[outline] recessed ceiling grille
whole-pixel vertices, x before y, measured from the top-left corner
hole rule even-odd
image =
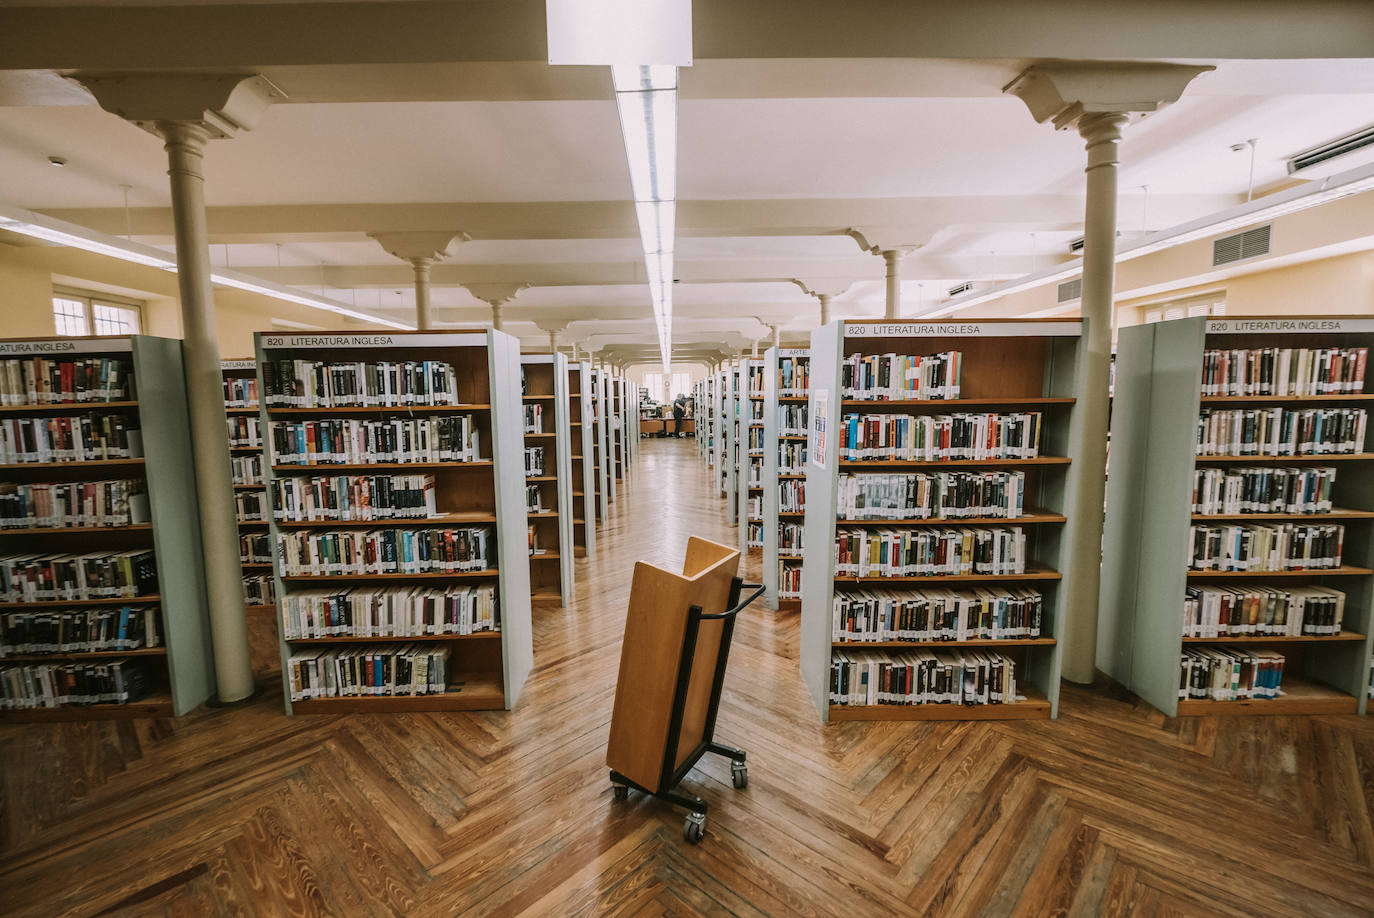
[[[957,296],[970,291],[973,289],[973,284],[972,280],[967,282],[964,282],[948,290],[948,295],[951,297]]]
[[[1272,223],[1215,240],[1213,244],[1213,267],[1222,265],[1270,253]]]
[[[1081,298],[1082,290],[1082,278],[1075,278],[1075,279],[1062,283],[1058,285],[1058,295],[1057,302],[1062,303]]]
[[[1332,142],[1298,154],[1288,161],[1287,171],[1291,174],[1304,170],[1374,144],[1374,125],[1361,131],[1351,134]]]
[[[1083,250],[1085,246],[1085,237],[1078,237],[1078,238],[1071,240],[1068,246],[1068,250],[1070,254],[1080,254]]]

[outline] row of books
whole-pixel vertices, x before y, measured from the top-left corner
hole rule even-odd
[[[807,455],[807,444],[803,441],[779,441],[779,474],[789,474],[798,475],[805,474],[805,467]]]
[[[1003,653],[981,650],[935,652],[918,650],[883,653],[844,650],[832,652],[830,704],[838,706],[904,705],[962,705],[975,706],[1013,703],[1017,700],[1014,661]]]
[[[239,378],[225,378],[223,382],[225,408],[232,408],[243,409],[248,408],[255,409],[259,407],[257,381],[255,377],[243,377]]]
[[[1183,609],[1183,636],[1205,638],[1228,636],[1323,636],[1341,634],[1346,596],[1342,591],[1322,586],[1308,585],[1280,588],[1255,583],[1232,586],[1204,585],[1188,588]]]
[[[528,434],[541,433],[545,430],[543,421],[544,411],[544,405],[535,403],[524,405],[523,433]]]
[[[262,458],[260,454],[253,455],[231,456],[231,470],[233,485],[259,485],[263,484]]]
[[[527,513],[540,513],[544,512],[544,508],[542,504],[542,488],[537,482],[536,484],[526,484],[526,509]]]
[[[1282,681],[1285,659],[1282,654],[1245,648],[1197,646],[1185,648],[1181,656],[1180,667],[1179,698],[1229,701],[1278,698],[1282,693]]]
[[[804,404],[780,404],[778,408],[778,436],[808,436],[808,406]]]
[[[41,357],[0,359],[0,406],[31,406],[55,404],[123,401],[132,399],[132,364],[126,359],[98,357],[59,360]]]
[[[447,689],[450,648],[431,644],[398,644],[372,648],[357,648],[299,652],[292,654],[287,663],[288,683],[292,701],[331,697],[390,696],[412,696],[442,694]]]
[[[861,529],[857,530],[839,529],[836,534],[836,575],[863,577],[965,575],[973,574],[1009,576],[1025,573],[1028,559],[1026,534],[1021,527],[998,528],[935,528],[916,530]]]
[[[238,415],[233,415],[226,418],[228,440],[231,447],[240,448],[254,447],[259,448],[263,445],[259,427],[259,420],[256,416]]]
[[[270,575],[250,575],[244,577],[243,582],[244,601],[246,606],[271,606],[275,601],[274,578]]]
[[[402,587],[387,589],[347,589],[298,591],[285,596],[280,604],[284,636],[287,640],[332,637],[415,637],[433,635],[461,635],[500,630],[499,603],[495,584],[481,584],[468,587],[436,589],[420,587]]]
[[[793,564],[779,563],[779,598],[785,600],[801,600],[802,570],[801,566]]]
[[[762,504],[763,500],[761,496],[752,496],[748,498],[746,519],[753,520],[760,520],[762,517]],[[751,481],[751,485],[757,483]]]
[[[526,477],[540,477],[545,475],[544,456],[544,447],[524,447],[524,471]]]
[[[122,415],[93,415],[31,418],[11,418],[0,420],[0,464],[41,463],[139,458],[143,456],[141,436],[136,419]]]
[[[400,418],[377,420],[333,419],[297,422],[273,422],[269,425],[274,463],[300,465],[325,464],[360,464],[480,461],[480,434],[475,417],[470,414],[444,417]]]
[[[1192,498],[1192,513],[1212,514],[1268,513],[1317,514],[1330,512],[1333,506],[1331,496],[1337,471],[1335,467],[1263,467],[1220,469],[1215,467],[1195,469]]]
[[[236,518],[239,523],[262,522],[267,521],[268,503],[266,492],[257,490],[251,491],[238,490],[234,492],[234,496],[236,508]]]
[[[435,478],[430,474],[378,475],[290,476],[274,479],[271,486],[274,519],[279,522],[383,520],[392,519],[425,519],[437,516]]]
[[[799,513],[804,512],[805,504],[805,479],[789,479],[778,482],[779,494],[779,511],[785,513]]]
[[[1213,526],[1195,525],[1190,528],[1192,547],[1188,568],[1199,571],[1251,571],[1323,570],[1340,567],[1344,537],[1343,525],[1286,523],[1270,525],[1249,524]]]
[[[778,546],[779,557],[801,558],[803,553],[804,539],[804,525],[800,523],[781,521],[779,525]]]
[[[750,456],[747,469],[747,486],[751,488],[762,488],[762,459],[758,457]]]
[[[754,548],[762,548],[763,540],[763,534],[762,523],[751,520],[747,524],[747,547]]]
[[[760,455],[764,445],[763,428],[752,426],[748,429],[747,444],[747,448],[752,453],[757,451]]]
[[[144,661],[123,659],[99,662],[43,663],[0,666],[0,710],[23,710],[104,704],[126,704],[140,700],[147,695],[152,684],[152,678]]]
[[[1022,515],[1025,495],[1025,473],[1017,471],[974,472],[946,472],[898,474],[839,474],[837,484],[837,514],[841,520],[881,520],[954,519],[982,517],[1016,518]]]
[[[271,408],[285,407],[304,408],[437,406],[458,404],[456,375],[452,365],[439,361],[384,361],[328,362],[305,360],[268,360],[261,365],[267,406]]]
[[[750,399],[760,400],[764,398],[766,368],[760,363],[751,363],[746,367],[747,371],[746,390]]]
[[[158,594],[158,585],[155,553],[149,549],[119,552],[94,552],[79,554],[29,554],[0,557],[0,602],[20,603],[131,598]]]
[[[332,532],[287,532],[279,535],[278,552],[281,576],[303,576],[404,573],[411,574],[492,570],[495,565],[495,535],[491,527],[451,527],[427,529],[378,529]]]
[[[265,532],[246,532],[239,534],[241,563],[248,564],[271,564],[273,560],[270,535]]]
[[[130,479],[117,479],[77,482],[21,484],[0,482],[0,529],[118,527],[148,522],[149,516],[144,481]]]
[[[777,363],[777,395],[781,397],[805,397],[809,391],[809,357],[779,357]]]
[[[832,608],[832,641],[837,642],[916,642],[998,640],[1040,637],[1044,600],[1039,592],[1028,588],[996,589],[909,591],[873,590],[838,593],[834,596]]]
[[[23,655],[58,654],[119,651],[162,646],[160,615],[157,607],[127,605],[102,609],[73,609],[13,612],[0,614],[0,657]]]
[[[1207,396],[1302,396],[1362,393],[1367,360],[1367,347],[1334,348],[1286,348],[1208,349],[1203,354],[1202,395]]]
[[[887,460],[924,461],[956,461],[1002,459],[1025,459],[1038,457],[1041,426],[1040,412],[1004,414],[912,415],[890,414],[869,415],[847,414],[842,417],[839,433],[840,459],[847,461]]]
[[[929,355],[910,355],[890,353],[879,355],[852,354],[846,357],[841,368],[843,397],[847,400],[930,400],[959,398],[963,352],[951,351]]]
[[[1335,408],[1296,409],[1277,407],[1227,410],[1202,409],[1198,420],[1195,452],[1199,456],[1279,456],[1351,454],[1363,451],[1367,432],[1367,413],[1365,409]]]
[[[763,396],[760,391],[759,393],[750,393],[750,399],[747,403],[747,418],[750,424],[763,424],[764,420],[764,414]]]

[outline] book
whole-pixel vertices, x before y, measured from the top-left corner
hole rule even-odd
[[[457,384],[455,371],[451,365],[440,361],[385,361],[329,362],[298,359],[266,360],[261,366],[268,407],[312,408],[441,406],[457,404]]]
[[[862,414],[848,413],[842,416],[838,435],[841,461],[903,460],[908,461],[954,461],[1034,458],[1038,456],[1041,430],[1040,412],[1006,414],[989,413],[948,415]]]
[[[130,501],[146,492],[143,480],[118,479],[75,482],[22,484],[14,483],[0,483],[0,529],[122,527],[132,523]]]
[[[1280,696],[1285,657],[1279,653],[1231,647],[1198,646],[1185,648],[1180,659],[1179,699],[1208,699],[1216,701],[1235,701],[1249,699],[1272,699]]]
[[[1187,568],[1196,571],[1271,571],[1320,570],[1340,567],[1346,527],[1338,524],[1283,523],[1271,525],[1249,524],[1207,526],[1195,525],[1190,527],[1191,550]]]
[[[286,476],[274,479],[271,489],[274,519],[280,522],[385,520],[390,519],[427,519],[437,516],[434,476],[430,474],[385,475]]]
[[[962,353],[957,350],[929,355],[913,355],[890,353],[878,355],[853,354],[845,357],[841,369],[843,399],[850,400],[891,401],[908,400],[939,400],[959,398],[962,367]]]
[[[288,640],[333,637],[411,637],[439,635],[460,635],[501,630],[497,588],[493,583],[465,587],[432,589],[417,586],[382,589],[345,588],[298,591],[286,595],[280,604],[283,633]]]
[[[0,603],[27,603],[66,600],[95,600],[157,594],[156,556],[151,549],[121,552],[98,552],[50,555],[34,554],[0,557]]]
[[[285,668],[292,701],[331,697],[381,696],[411,696],[440,694],[446,691],[450,648],[442,645],[398,644],[372,648],[357,647],[292,653]]]
[[[1362,393],[1368,355],[1366,347],[1343,348],[1339,347],[1313,348],[1269,347],[1245,349],[1208,349],[1203,352],[1203,371],[1202,394],[1206,396],[1312,396]]]
[[[7,656],[122,651],[145,647],[157,647],[162,645],[160,612],[155,606],[125,605],[99,609],[76,609],[11,612],[0,614],[0,659]]]
[[[1194,473],[1192,512],[1206,515],[1260,513],[1319,514],[1332,511],[1331,495],[1335,484],[1337,470],[1333,467],[1254,467],[1233,469],[1199,468]]]
[[[0,359],[0,406],[28,406],[132,400],[132,364],[126,359],[99,357],[60,360],[41,357]]]
[[[1003,654],[986,650],[942,651],[911,650],[882,653],[844,650],[832,652],[829,702],[833,705],[915,705],[934,704],[975,706],[1014,703],[1017,699],[1014,660]]]
[[[137,420],[133,417],[120,414],[61,416],[0,419],[0,464],[43,463],[140,458],[142,453]]]
[[[1314,585],[1275,587],[1259,584],[1231,585],[1200,585],[1188,588],[1184,602],[1182,632],[1184,637],[1214,638],[1225,636],[1328,636],[1341,634],[1347,594],[1337,589]]]
[[[1367,432],[1367,413],[1365,409],[1337,408],[1319,408],[1301,409],[1276,407],[1237,409],[1201,409],[1197,423],[1196,456],[1284,456],[1353,454],[1363,451]]]
[[[0,666],[0,710],[20,710],[82,705],[111,704],[129,704],[146,696],[153,681],[145,663],[139,660],[117,659],[97,662],[41,663]]]
[[[331,532],[288,532],[279,534],[277,548],[281,576],[321,576],[354,574],[435,573],[492,570],[496,563],[494,531],[489,527],[451,527],[447,528],[368,529]]]
[[[837,514],[841,520],[890,520],[951,519],[981,517],[1014,518],[1022,516],[1026,483],[1025,475],[1022,471],[951,472],[896,474],[839,474],[837,482]]]
[[[269,425],[274,465],[301,465],[459,462],[480,461],[480,430],[473,414],[447,417],[393,418],[381,420],[329,419],[294,422],[273,421]]]
[[[932,528],[918,529],[837,529],[835,575],[857,577],[969,575],[1013,575],[1025,573],[1028,558],[1026,534],[1021,527],[955,528]]]
[[[834,642],[957,641],[1035,638],[1040,636],[1043,612],[1043,596],[1034,589],[1017,587],[1008,589],[948,590],[907,591],[878,589],[836,594],[833,600],[833,638]]]

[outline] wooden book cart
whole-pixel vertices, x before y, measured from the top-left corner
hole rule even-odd
[[[673,573],[643,562],[635,564],[606,760],[616,799],[627,799],[630,787],[688,810],[683,834],[690,843],[699,843],[704,833],[707,802],[674,789],[705,752],[711,752],[732,760],[732,783],[737,790],[747,785],[746,752],[714,742],[713,735],[736,615],[763,592],[759,585],[747,585],[755,591],[741,602],[742,582],[737,575],[740,553],[737,549],[694,537],[689,541],[682,573]]]

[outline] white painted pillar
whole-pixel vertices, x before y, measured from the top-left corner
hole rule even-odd
[[[414,284],[417,326],[418,330],[429,330],[433,328],[433,323],[430,296],[430,269],[432,262],[429,258],[410,258],[414,273]]]
[[[492,329],[499,331],[503,330],[502,305],[498,303],[491,303],[492,315]]]
[[[773,347],[780,348],[780,340],[781,326],[779,325],[772,326],[773,336]]]
[[[201,125],[183,121],[158,121],[155,128],[165,141],[170,181],[183,334],[184,364],[206,586],[219,703],[232,703],[252,696],[254,687],[243,595],[242,572],[228,441],[218,340],[210,268],[202,167],[204,147],[210,136]]]
[[[549,337],[550,355],[557,355],[557,332],[555,331],[548,332]]]
[[[823,326],[829,323],[830,319],[830,305],[832,294],[817,294],[820,306],[820,325]]]
[[[900,317],[900,261],[903,253],[896,249],[889,249],[882,252],[886,267],[886,306],[885,319],[894,320]]]

